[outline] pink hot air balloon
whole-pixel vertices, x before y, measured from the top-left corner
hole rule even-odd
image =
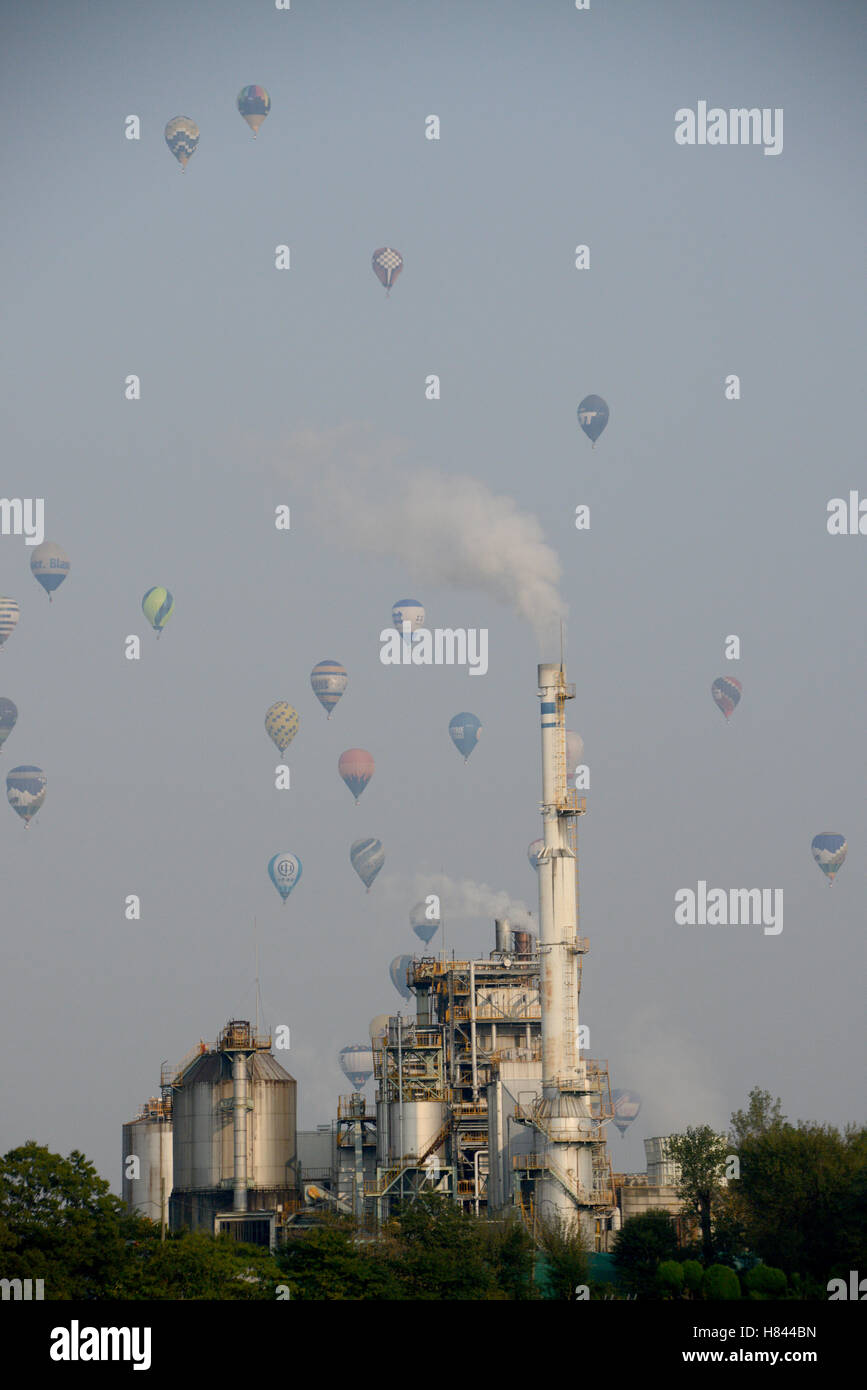
[[[371,754],[363,749],[354,748],[345,751],[341,754],[338,764],[339,775],[352,793],[357,804],[360,796],[374,774],[375,768],[375,763]]]

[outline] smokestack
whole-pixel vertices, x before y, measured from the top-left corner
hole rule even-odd
[[[512,930],[509,922],[507,918],[503,918],[495,920],[495,930],[496,950],[502,954],[509,954],[512,949]]]
[[[526,960],[532,957],[533,953],[534,936],[529,932],[516,930],[513,935],[514,945],[514,951],[517,958]]]
[[[233,1108],[234,1130],[234,1178],[233,1211],[247,1211],[247,1057],[241,1052],[235,1052],[233,1058]]]

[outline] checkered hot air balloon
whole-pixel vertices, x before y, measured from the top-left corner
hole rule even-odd
[[[347,670],[338,662],[328,659],[320,662],[314,667],[310,677],[312,689],[320,703],[326,711],[329,721],[335,706],[345,691],[348,682]]]
[[[388,294],[395,280],[402,270],[403,264],[402,254],[390,247],[381,247],[374,252],[372,258],[372,267],[377,277],[386,289]]]
[[[269,94],[263,87],[253,84],[244,87],[239,94],[237,100],[237,106],[240,113],[250,127],[255,137],[264,120],[270,111],[271,102]]]
[[[17,624],[20,616],[20,607],[16,600],[8,597],[0,597],[0,647],[6,642]]]
[[[184,169],[189,158],[196,150],[199,140],[199,129],[195,122],[185,116],[180,116],[169,121],[165,128],[165,140],[171,152]]]
[[[278,701],[270,707],[266,714],[265,725],[266,730],[280,752],[283,753],[295,736],[300,725],[300,717],[295,709],[285,701]]]

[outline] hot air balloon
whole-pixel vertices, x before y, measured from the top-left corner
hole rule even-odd
[[[142,609],[145,616],[159,637],[162,631],[172,614],[174,607],[173,597],[169,591],[162,587],[156,586],[147,591],[142,600]]]
[[[372,1075],[374,1070],[374,1061],[371,1047],[363,1044],[355,1044],[344,1047],[338,1055],[338,1060],[342,1070],[356,1091],[360,1091]]]
[[[348,676],[345,669],[340,663],[333,660],[322,660],[314,667],[310,678],[313,691],[330,719],[334,708],[345,691],[348,681]]]
[[[365,838],[353,842],[350,849],[350,859],[352,866],[365,885],[368,892],[374,880],[384,864],[385,857],[382,842],[375,838]]]
[[[389,247],[381,247],[374,252],[372,258],[372,267],[375,274],[387,291],[387,297],[396,278],[401,272],[403,265],[403,258],[399,252]]]
[[[584,748],[583,738],[578,734],[566,730],[565,741],[567,780],[567,788],[575,790],[576,769],[581,764]]]
[[[284,902],[285,902],[302,875],[302,865],[300,860],[291,853],[281,852],[273,856],[268,863],[268,872],[274,885]]]
[[[528,859],[531,866],[534,870],[538,870],[539,858],[539,853],[544,847],[544,839],[536,839],[528,846],[527,853]]]
[[[730,677],[719,677],[713,683],[711,689],[712,698],[725,717],[727,722],[741,699],[742,685],[738,680]]]
[[[374,1017],[371,1021],[369,1027],[369,1036],[372,1044],[375,1050],[378,1041],[388,1032],[389,1018],[389,1014],[381,1014]]]
[[[345,751],[341,754],[338,763],[338,770],[340,776],[353,795],[357,804],[362,793],[374,774],[375,766],[374,760],[370,753],[362,749],[353,748]]]
[[[415,632],[423,626],[425,621],[425,610],[416,598],[398,599],[394,604],[392,610],[392,619],[394,627],[401,633],[406,644],[411,646]],[[404,623],[410,624],[410,632],[404,632]]]
[[[14,702],[4,697],[0,697],[0,751],[17,722],[18,712]]]
[[[466,712],[462,712],[453,717],[449,725],[449,734],[455,746],[463,756],[465,764],[476,745],[482,724],[476,715]]]
[[[32,552],[30,564],[32,574],[48,594],[50,602],[53,592],[65,579],[70,569],[70,562],[64,551],[56,543],[44,542]]]
[[[639,1094],[633,1091],[617,1089],[613,1092],[612,1097],[614,1112],[614,1123],[622,1136],[630,1125],[640,1112],[642,1100]]]
[[[264,120],[269,113],[271,104],[269,94],[263,87],[254,84],[243,87],[237,98],[237,106],[240,113],[250,127],[255,137]]]
[[[395,957],[390,963],[389,972],[392,982],[404,1000],[409,1000],[412,993],[407,983],[407,971],[413,960],[413,955],[403,954]]]
[[[17,624],[20,616],[20,606],[14,599],[6,597],[0,597],[0,647],[4,644]]]
[[[27,825],[43,804],[46,793],[47,779],[42,769],[31,765],[23,765],[12,769],[6,778],[7,797],[10,804]]]
[[[812,840],[811,847],[814,858],[821,869],[831,883],[846,857],[848,847],[844,836],[837,832],[826,832],[818,833]]]
[[[289,745],[297,733],[300,723],[300,718],[296,710],[285,701],[278,701],[270,707],[265,716],[265,728],[274,743],[282,754]]]
[[[609,416],[609,410],[605,401],[597,395],[589,395],[582,400],[577,409],[578,420],[582,429],[591,441],[594,447],[597,440],[606,426]]]
[[[428,906],[425,901],[421,901],[412,908],[410,915],[410,923],[414,932],[423,943],[429,944],[441,924],[440,915],[428,916]]]
[[[181,116],[170,120],[165,127],[165,140],[171,152],[184,169],[188,159],[196,150],[199,139],[199,129],[195,122],[189,118]]]

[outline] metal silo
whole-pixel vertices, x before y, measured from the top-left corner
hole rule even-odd
[[[132,1211],[157,1222],[167,1219],[169,1199],[173,1184],[173,1128],[171,1099],[150,1098],[143,1106],[135,1119],[123,1125],[122,1160],[122,1197]]]

